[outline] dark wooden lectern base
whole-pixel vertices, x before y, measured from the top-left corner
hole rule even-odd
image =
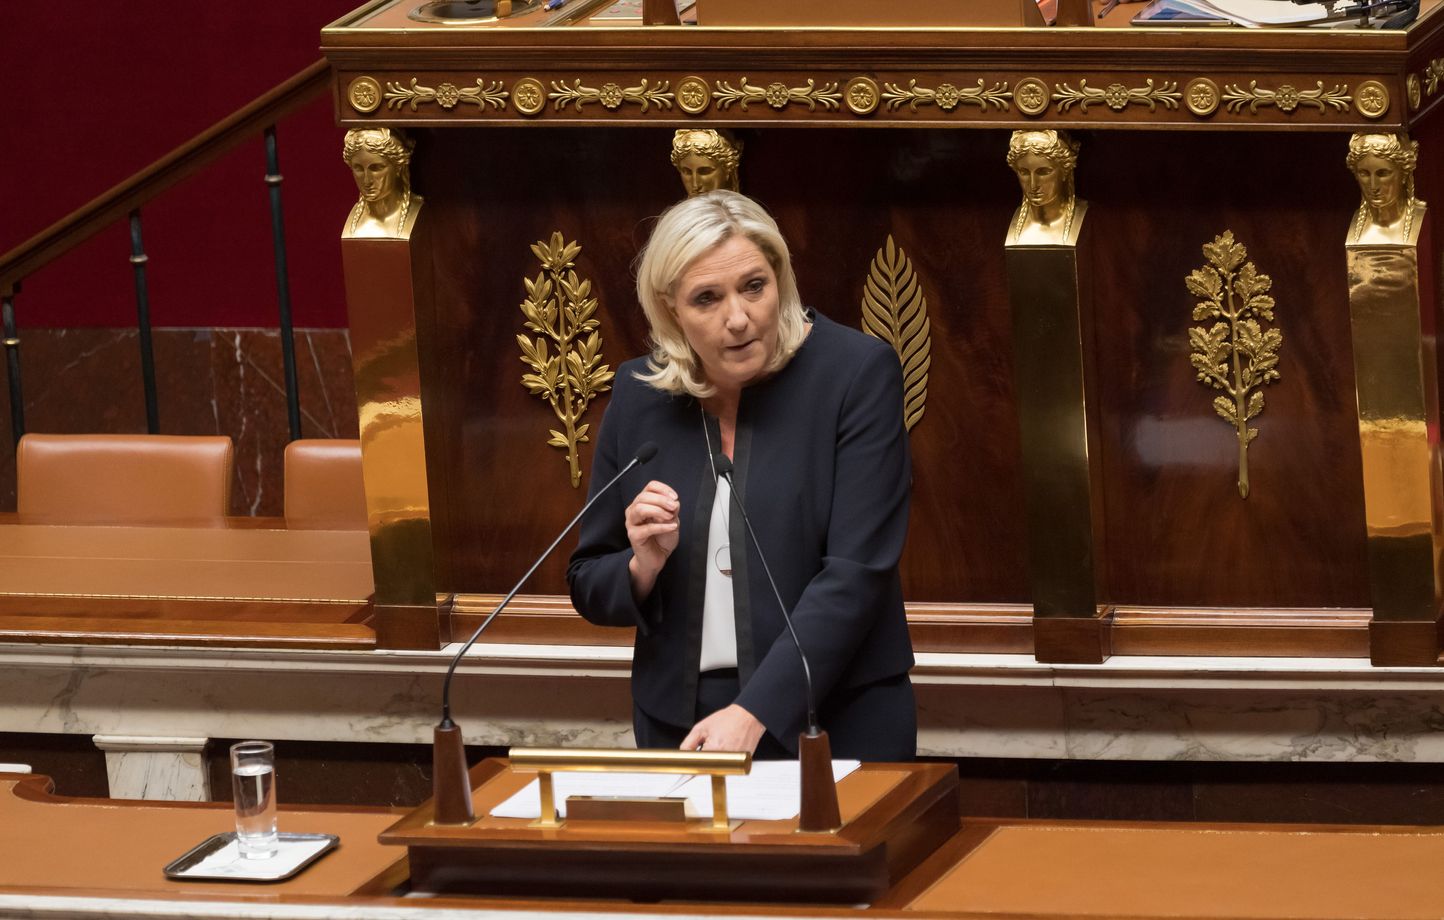
[[[533,828],[527,820],[489,817],[489,810],[535,778],[532,773],[512,773],[505,759],[489,759],[471,770],[476,822],[466,827],[434,825],[432,802],[427,802],[378,836],[382,843],[407,846],[413,891],[429,893],[624,898],[643,900],[674,899],[867,903],[880,896],[955,833],[959,825],[956,767],[938,764],[867,764],[837,785],[843,827],[835,833],[797,833],[797,820],[735,822],[730,832],[707,831],[705,823],[571,821],[556,829]]]

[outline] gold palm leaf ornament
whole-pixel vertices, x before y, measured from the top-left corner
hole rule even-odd
[[[579,244],[566,242],[560,232],[554,232],[549,241],[539,241],[530,248],[540,261],[544,270],[533,279],[523,279],[527,295],[520,308],[525,318],[524,327],[535,335],[517,334],[523,364],[531,370],[520,378],[522,387],[547,402],[563,428],[550,430],[549,445],[566,450],[572,488],[580,486],[579,444],[588,441],[589,424],[580,422],[594,396],[608,390],[615,373],[602,361],[599,322],[595,316],[598,305],[589,280],[581,278],[574,269],[575,259],[582,249]]]
[[[873,259],[865,287],[862,305],[862,331],[889,344],[898,355],[904,373],[904,420],[910,432],[925,413],[930,362],[930,324],[926,300],[910,260],[890,234]]]
[[[1263,329],[1259,320],[1274,322],[1275,299],[1268,294],[1272,283],[1270,277],[1257,271],[1242,244],[1236,242],[1230,230],[1201,247],[1209,264],[1192,272],[1185,281],[1188,291],[1199,299],[1191,313],[1194,321],[1216,320],[1211,326],[1194,326],[1188,331],[1192,352],[1190,359],[1199,382],[1225,393],[1212,401],[1216,414],[1235,429],[1239,450],[1238,490],[1245,500],[1250,492],[1247,449],[1260,432],[1247,424],[1264,411],[1264,386],[1281,378],[1277,367],[1283,334],[1277,329]]]

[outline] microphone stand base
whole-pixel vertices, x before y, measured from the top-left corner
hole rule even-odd
[[[467,825],[476,820],[472,804],[472,795],[461,730],[453,723],[448,725],[438,725],[434,731],[433,756],[433,823],[439,825]]]
[[[841,823],[836,786],[832,769],[830,743],[826,731],[819,731],[816,735],[802,734],[799,740],[799,754],[801,778],[801,806],[797,831],[807,833],[829,833],[841,829]]]

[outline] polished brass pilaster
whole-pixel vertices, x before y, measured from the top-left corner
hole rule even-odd
[[[1371,657],[1376,664],[1435,664],[1438,644],[1433,626],[1444,598],[1444,484],[1441,479],[1437,361],[1432,323],[1426,320],[1436,307],[1421,303],[1419,257],[1414,243],[1346,246],[1373,619]]]
[[[375,583],[376,628],[379,648],[438,648],[440,644],[423,414],[418,317],[429,312],[431,293],[428,225],[423,212],[417,214],[409,238],[342,238],[341,245],[355,376],[363,466]]]
[[[1109,656],[1105,624],[1100,615],[1098,569],[1102,554],[1101,488],[1096,409],[1092,395],[1092,313],[1086,263],[1077,245],[1009,246],[1005,252],[1013,324],[1014,354],[1029,551],[1029,581],[1034,610],[1035,656],[1046,662],[1099,662]]]

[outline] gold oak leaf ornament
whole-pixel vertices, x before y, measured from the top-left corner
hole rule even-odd
[[[865,287],[862,308],[862,331],[890,344],[898,355],[904,373],[904,416],[907,429],[911,431],[925,413],[930,362],[930,325],[926,301],[909,258],[890,234],[873,259]]]
[[[1274,322],[1275,301],[1268,293],[1272,283],[1268,276],[1258,272],[1242,244],[1236,243],[1230,230],[1201,247],[1209,265],[1194,270],[1185,281],[1188,291],[1200,299],[1193,308],[1193,321],[1216,320],[1211,326],[1190,327],[1191,361],[1199,381],[1225,393],[1212,402],[1217,415],[1235,428],[1239,449],[1238,489],[1242,498],[1247,498],[1250,490],[1247,457],[1248,445],[1258,436],[1259,430],[1247,424],[1264,410],[1263,386],[1281,378],[1277,368],[1282,335],[1278,329],[1263,329],[1259,320]]]
[[[544,268],[534,279],[524,279],[527,297],[519,306],[525,317],[524,327],[535,335],[517,334],[522,361],[531,371],[522,376],[520,385],[549,404],[563,429],[551,429],[548,444],[566,450],[572,487],[577,489],[581,480],[578,445],[587,441],[588,424],[580,422],[594,396],[608,390],[615,374],[602,362],[599,323],[595,316],[599,301],[591,294],[591,282],[578,276],[573,262],[581,250],[580,244],[565,242],[561,232],[553,232],[549,241],[539,241],[530,247]]]

